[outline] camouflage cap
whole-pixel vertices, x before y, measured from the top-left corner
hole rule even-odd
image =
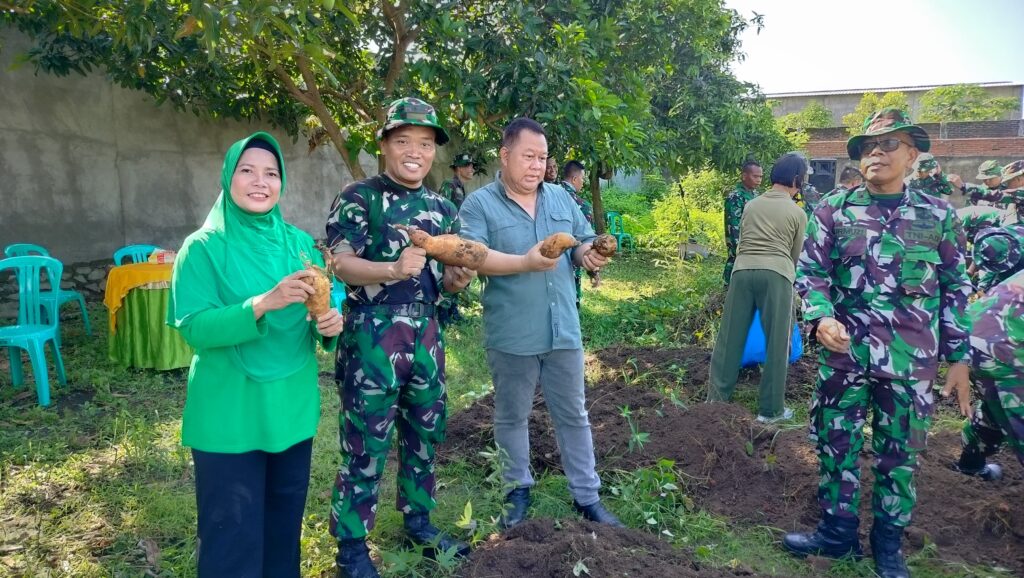
[[[435,129],[436,135],[436,144],[445,145],[450,139],[446,131],[439,123],[434,107],[418,98],[406,97],[392,101],[385,116],[385,125],[377,131],[376,136],[378,141],[383,139],[387,132],[399,127],[407,125],[423,126]]]
[[[1024,160],[1017,160],[1003,167],[1001,175],[1003,181],[1006,182],[1020,175],[1024,174]]]
[[[934,156],[929,153],[921,153],[918,157],[915,164],[916,166],[915,171],[929,171],[938,168],[938,163]]]
[[[455,168],[459,167],[470,166],[474,164],[472,157],[469,153],[462,152],[456,155],[451,163],[450,168]]]
[[[1022,258],[1022,249],[1018,240],[1012,235],[1001,229],[993,228],[983,230],[978,233],[977,241],[974,246],[973,259],[979,269],[996,273],[1002,273],[1012,270],[1018,266]]]
[[[1001,177],[1002,173],[1002,168],[996,160],[989,160],[979,164],[978,173],[974,179],[980,180],[984,180],[997,177]]]
[[[863,134],[850,138],[847,143],[847,151],[851,160],[860,160],[860,144],[866,137],[877,136],[899,131],[908,132],[914,140],[916,148],[921,152],[927,152],[930,148],[930,140],[928,135],[922,128],[913,124],[908,114],[896,108],[884,108],[865,120],[862,130]]]

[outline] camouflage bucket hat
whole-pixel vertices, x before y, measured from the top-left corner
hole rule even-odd
[[[1002,168],[996,160],[988,160],[981,164],[978,169],[978,173],[974,179],[983,180],[1002,176]]]
[[[929,153],[921,153],[916,162],[916,171],[929,171],[938,168],[938,163],[934,156]]]
[[[930,140],[928,135],[922,128],[913,124],[908,114],[896,108],[884,108],[865,120],[863,127],[863,134],[850,138],[847,143],[847,150],[849,157],[853,160],[860,160],[860,144],[868,137],[877,136],[899,131],[907,132],[913,138],[916,148],[921,152],[926,152],[930,150]]]
[[[986,229],[978,234],[978,240],[974,247],[973,255],[974,263],[982,270],[997,273],[1003,273],[1015,269],[1022,258],[1021,246],[1017,239],[999,229]]]
[[[1005,166],[1002,170],[1001,176],[1004,182],[1008,181],[1024,173],[1024,160],[1017,160]]]
[[[385,125],[376,132],[377,141],[382,140],[386,133],[396,128],[407,125],[423,126],[435,129],[436,135],[436,144],[445,145],[450,139],[446,131],[439,123],[434,107],[420,99],[409,97],[394,100],[390,105],[385,116]]]
[[[472,156],[468,153],[458,153],[454,158],[449,168],[455,168],[473,165],[473,161]]]

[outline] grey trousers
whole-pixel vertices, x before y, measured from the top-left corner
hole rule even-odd
[[[536,387],[540,385],[555,428],[556,439],[561,455],[562,466],[568,480],[568,487],[574,499],[583,507],[599,501],[600,480],[596,472],[592,435],[585,405],[583,349],[555,350],[541,355],[521,356],[488,349],[487,358],[494,385],[495,414],[494,423],[495,440],[503,455],[503,477],[505,482],[518,488],[529,487],[535,484],[530,471],[528,419],[533,406]]]
[[[761,321],[766,341],[766,360],[762,370],[759,391],[759,414],[766,417],[776,417],[783,413],[792,326],[793,284],[782,275],[770,270],[740,270],[734,272],[727,294],[720,328],[711,360],[709,398],[713,401],[730,401],[739,376],[741,359],[748,332],[756,309],[761,312]]]

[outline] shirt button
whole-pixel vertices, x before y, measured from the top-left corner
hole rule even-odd
[[[555,306],[555,304],[553,301],[550,305],[553,307]]]

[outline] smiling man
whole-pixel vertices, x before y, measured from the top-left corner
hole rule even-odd
[[[933,389],[940,359],[950,363],[944,395],[955,390],[962,412],[969,413],[968,363],[970,326],[965,307],[972,288],[966,276],[963,234],[950,203],[903,185],[903,180],[920,152],[930,149],[929,135],[898,109],[884,109],[865,121],[864,133],[848,140],[849,158],[859,161],[865,184],[831,196],[814,212],[797,269],[797,287],[804,301],[804,318],[821,347],[819,375],[811,407],[811,437],[816,441],[820,464],[818,500],[823,515],[815,532],[787,534],[783,546],[797,555],[862,556],[858,535],[860,487],[859,459],[868,409],[872,410],[872,448],[875,454],[871,541],[876,571],[882,578],[910,577],[901,550],[902,531],[910,522],[916,498],[913,481],[934,409]]]
[[[452,294],[464,288],[476,273],[428,259],[423,249],[410,245],[407,233],[393,225],[410,225],[434,235],[459,232],[456,206],[422,185],[435,157],[436,147],[450,140],[431,105],[413,97],[394,100],[377,135],[385,162],[384,173],[347,186],[333,203],[327,225],[328,244],[333,251],[335,272],[349,287],[344,336],[338,348],[336,378],[341,399],[340,431],[342,458],[332,502],[331,531],[339,540],[338,566],[340,578],[371,578],[379,576],[369,557],[365,538],[374,525],[379,485],[397,424],[399,449],[397,508],[403,512],[406,535],[413,542],[428,546],[428,555],[438,549],[467,555],[470,547],[433,527],[428,515],[435,506],[434,445],[443,441],[446,419],[445,343],[435,314],[443,293]]]

